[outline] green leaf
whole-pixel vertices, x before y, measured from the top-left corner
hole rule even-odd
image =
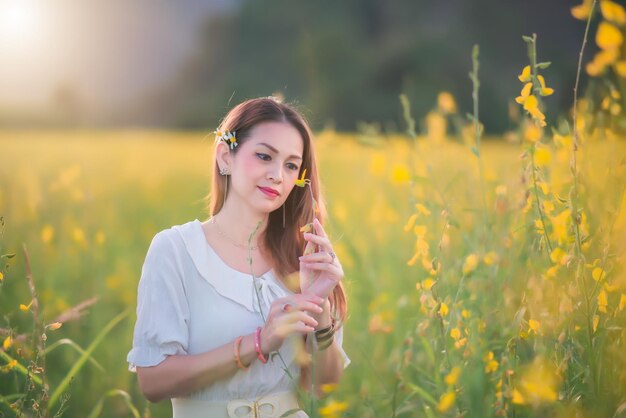
[[[478,149],[474,146],[473,145],[470,149],[473,154],[477,157],[480,157],[480,153]]]
[[[132,402],[130,395],[126,392],[122,390],[118,389],[114,389],[105,393],[94,407],[91,412],[88,416],[88,418],[97,418],[102,412],[104,401],[108,398],[116,396],[120,396],[122,398],[133,415],[134,418],[141,418],[139,411],[135,408]]]
[[[409,382],[405,382],[408,388],[418,395],[424,400],[434,406],[438,406],[438,402],[425,390],[413,383]]]
[[[543,62],[536,64],[537,68],[541,69],[545,69],[549,67],[551,64],[551,62]]]
[[[85,350],[72,340],[67,338],[63,338],[46,347],[45,352],[46,356],[48,354],[58,347],[64,345],[68,345],[70,346],[83,355],[85,352]],[[103,372],[105,371],[104,369],[93,357],[89,356],[88,358],[96,368]]]
[[[534,42],[533,41],[533,38],[529,36],[522,36],[522,38],[525,42],[530,43]]]
[[[110,321],[95,338],[86,350],[68,372],[57,388],[55,390],[51,396],[48,405],[49,412],[59,399],[61,395],[66,389],[70,383],[73,376],[75,376],[85,363],[91,354],[104,339],[107,334],[123,319],[129,314],[130,310],[125,310]]]
[[[29,376],[34,382],[40,386],[42,385],[42,381],[40,377],[29,372],[29,370],[25,367],[18,361],[16,365],[13,369],[17,371],[25,376]],[[0,350],[0,358],[2,358],[8,363],[14,360],[12,357],[3,350]]]

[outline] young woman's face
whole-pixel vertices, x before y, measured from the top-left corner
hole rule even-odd
[[[285,201],[295,185],[295,181],[298,177],[302,163],[303,145],[303,140],[298,130],[288,123],[280,122],[264,122],[254,127],[245,142],[240,145],[231,162],[231,188],[228,192],[234,198],[250,206],[252,210],[265,214],[280,208]]]

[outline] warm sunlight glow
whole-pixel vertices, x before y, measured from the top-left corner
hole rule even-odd
[[[6,44],[17,47],[30,45],[37,40],[42,32],[42,26],[44,22],[42,18],[40,3],[28,0],[0,0],[0,36]]]

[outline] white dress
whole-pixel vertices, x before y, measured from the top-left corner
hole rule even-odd
[[[136,366],[145,367],[157,365],[169,355],[202,353],[232,342],[239,336],[251,334],[263,323],[252,275],[243,273],[227,266],[207,242],[200,221],[196,219],[185,224],[175,226],[157,233],[150,244],[143,267],[138,289],[137,318],[134,331],[133,346],[128,355],[129,370],[134,371]],[[213,401],[220,401],[236,399],[252,399],[273,393],[295,390],[299,382],[300,368],[295,360],[294,340],[300,336],[294,335],[287,339],[279,350],[294,380],[285,373],[281,359],[276,355],[265,364],[255,360],[247,371],[239,370],[229,378],[214,383],[185,397],[191,399]],[[270,270],[256,279],[262,312],[266,317],[272,300],[292,294]],[[342,348],[343,332],[343,326],[334,335],[344,361],[344,369],[351,361]]]

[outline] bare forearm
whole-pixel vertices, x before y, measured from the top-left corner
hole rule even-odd
[[[307,344],[308,350],[313,351],[313,354],[315,387],[318,392],[317,394],[321,395],[320,389],[322,384],[337,383],[343,372],[343,359],[341,355],[340,349],[333,336],[333,343],[325,349],[321,350],[312,350],[313,342],[311,341]],[[319,323],[318,329],[322,329],[331,325],[330,307],[327,305],[322,313],[316,318]],[[310,365],[304,376],[304,381],[306,386],[310,386]]]
[[[140,388],[148,399],[153,402],[158,402],[164,399],[185,395],[210,385],[215,382],[233,375],[238,369],[234,359],[233,342],[232,342],[207,352],[194,355],[175,355],[169,356],[157,366],[137,368]],[[241,362],[246,366],[253,362],[257,357],[254,346],[254,334],[244,336],[241,342],[240,349]]]

